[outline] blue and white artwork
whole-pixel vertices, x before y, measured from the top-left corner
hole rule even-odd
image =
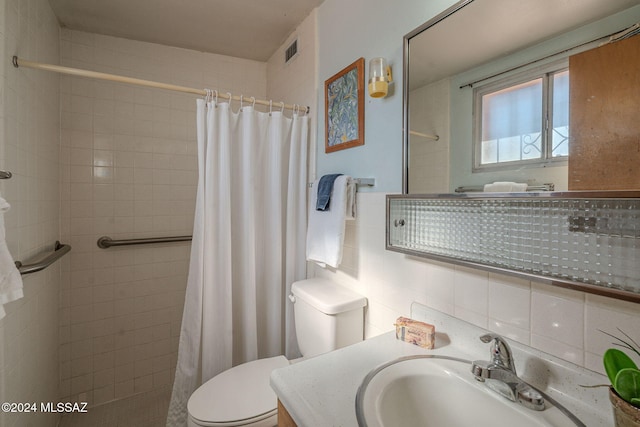
[[[358,107],[358,69],[354,68],[339,78],[329,84],[327,88],[327,117],[328,123],[327,146],[332,147],[359,139]]]

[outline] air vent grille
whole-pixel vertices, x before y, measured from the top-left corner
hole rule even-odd
[[[289,62],[297,53],[297,40],[296,38],[289,46],[286,50],[285,53],[285,63]]]

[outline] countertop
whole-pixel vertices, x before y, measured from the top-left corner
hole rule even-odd
[[[477,338],[487,331],[445,314],[414,303],[411,317],[436,325],[436,349],[428,350],[396,339],[393,331],[335,351],[294,363],[287,367],[275,370],[271,373],[271,386],[296,423],[301,427],[358,426],[355,410],[355,401],[358,388],[369,371],[384,363],[402,356],[426,354],[438,354],[458,357],[470,360],[488,360],[489,346]],[[606,384],[608,380],[603,376],[518,343],[508,340],[511,347],[519,376],[531,384],[547,393],[569,409],[589,427],[603,427],[614,426],[607,388],[585,388],[580,385]]]

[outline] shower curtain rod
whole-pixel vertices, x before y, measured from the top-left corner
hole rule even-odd
[[[205,89],[199,89],[147,80],[116,75],[56,65],[30,61],[13,56],[12,61],[15,68],[23,67],[43,70],[82,77],[92,78],[136,85],[162,89],[204,96],[211,96],[212,92],[216,92],[218,98],[237,101],[266,106],[270,108],[274,107],[284,109],[302,112],[309,114],[310,110],[310,106],[303,106],[296,104],[286,104],[282,102],[276,102],[264,100],[258,100],[253,97],[235,96]]]

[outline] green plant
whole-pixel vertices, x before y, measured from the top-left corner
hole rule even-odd
[[[609,348],[605,353],[603,357],[604,367],[614,389],[621,398],[635,406],[640,408],[640,371],[632,359],[624,352],[615,348]],[[635,353],[640,357],[640,346],[625,332],[618,328],[618,331],[623,334],[627,341],[609,333],[600,331],[617,340],[612,344],[622,347]]]

